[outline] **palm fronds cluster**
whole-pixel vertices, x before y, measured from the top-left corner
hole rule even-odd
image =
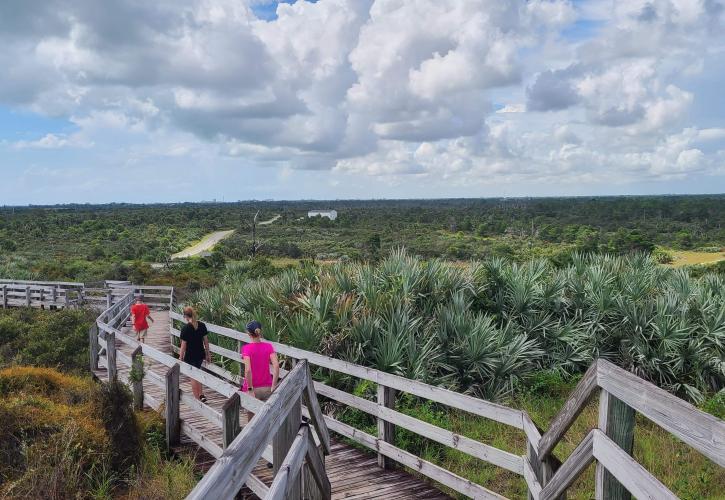
[[[462,266],[437,260],[421,260],[397,249],[378,264],[351,263],[290,269],[275,277],[261,280],[244,279],[244,263],[231,265],[217,287],[198,292],[192,299],[207,321],[241,329],[251,317],[262,321],[268,338],[393,373],[491,399],[500,399],[537,370],[555,370],[567,375],[583,372],[596,357],[605,358],[664,388],[698,402],[704,394],[722,389],[725,381],[725,285],[716,274],[693,279],[686,270],[664,268],[645,255],[624,256],[576,255],[571,265],[559,270],[543,259],[520,264],[497,258]]]

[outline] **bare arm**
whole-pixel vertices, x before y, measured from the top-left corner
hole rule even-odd
[[[246,382],[248,391],[251,391],[253,387],[252,384],[251,361],[250,356],[244,356],[243,359],[245,368],[244,375]]]
[[[270,358],[273,369],[273,379],[272,390],[276,389],[278,383],[279,377],[279,370],[280,372],[279,362],[276,353],[271,353]]]
[[[203,339],[204,347],[206,355],[206,361],[211,364],[211,353],[210,351],[208,337],[204,335]]]
[[[181,344],[179,358],[179,359],[183,361],[185,356],[185,354],[187,347],[187,342],[183,340],[182,339]]]

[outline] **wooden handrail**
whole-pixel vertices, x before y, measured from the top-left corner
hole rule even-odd
[[[523,412],[518,410],[446,389],[374,369],[296,348],[276,342],[270,342],[278,353],[289,356],[295,359],[306,359],[310,364],[326,368],[402,391],[461,410],[497,421],[519,429],[523,429]],[[246,334],[235,330],[206,322],[208,331],[247,343],[251,341],[250,337]],[[183,316],[171,310],[170,317],[174,320],[183,320]]]
[[[233,498],[241,487],[261,456],[267,442],[277,431],[308,383],[307,376],[307,362],[301,361],[281,383],[251,421],[234,440],[196,486],[187,498],[191,499],[218,498]]]

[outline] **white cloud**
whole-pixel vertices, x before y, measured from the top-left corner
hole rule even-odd
[[[267,0],[162,0],[142,3],[125,0],[100,8],[94,0],[51,0],[43,4],[14,2],[0,5],[0,63],[6,70],[0,85],[0,104],[67,119],[80,130],[74,134],[40,133],[37,141],[7,141],[16,150],[85,148],[135,164],[145,157],[199,158],[287,169],[334,169],[335,173],[398,179],[410,174],[452,186],[525,180],[536,182],[632,182],[692,174],[722,173],[725,142],[722,132],[691,113],[699,97],[691,79],[712,76],[709,62],[724,45],[722,0],[634,0],[630,2],[543,0],[501,2],[494,0],[325,0],[278,5],[275,22],[257,20],[252,7],[272,3]],[[506,104],[494,113],[494,102]]]

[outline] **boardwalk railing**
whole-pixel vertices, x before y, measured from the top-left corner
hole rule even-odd
[[[270,397],[257,411],[253,419],[232,442],[190,494],[188,499],[234,498],[261,457],[272,435],[274,453],[283,460],[275,458],[276,474],[271,486],[262,498],[269,499],[302,498],[302,472],[304,460],[317,489],[310,497],[329,499],[331,495],[331,486],[326,475],[323,454],[330,454],[330,438],[315,393],[307,362],[303,360],[293,368]],[[302,420],[302,398],[310,412],[310,419],[319,438],[321,451],[316,444],[310,429]]]
[[[50,309],[56,309],[77,307],[84,304],[83,283],[61,282],[41,282],[17,280],[0,280],[0,303],[2,308],[15,307],[28,307]]]
[[[622,498],[615,493],[625,488],[637,496],[647,492],[650,498],[674,498],[673,494],[631,457],[635,410],[692,446],[719,465],[725,466],[725,423],[661,389],[604,360],[594,362],[546,433],[542,433],[526,412],[319,354],[272,342],[276,352],[294,361],[301,361],[377,384],[377,401],[371,401],[316,381],[312,383],[318,394],[349,407],[358,409],[376,418],[378,425],[377,435],[366,433],[327,415],[323,417],[328,429],[376,452],[380,467],[389,467],[396,462],[471,498],[504,498],[492,491],[394,445],[395,428],[401,428],[522,476],[528,486],[529,498],[550,499],[560,497],[592,460],[597,459],[596,498]],[[524,433],[527,443],[527,455],[519,456],[396,411],[395,402],[397,392],[403,392],[514,427]],[[601,390],[599,428],[593,430],[562,466],[553,453],[554,448],[597,390]],[[251,340],[247,334],[229,328],[206,323],[208,331],[245,344]],[[239,352],[211,343],[211,352],[231,362],[240,363]],[[239,376],[219,366],[207,367],[218,375],[238,384]],[[171,322],[170,335],[178,338],[180,333]],[[171,320],[182,321],[182,316],[172,310]]]
[[[164,413],[166,424],[166,439],[169,447],[179,444],[181,432],[188,436],[218,460],[230,454],[226,452],[236,440],[241,439],[239,417],[242,408],[260,415],[265,409],[260,401],[238,391],[238,387],[203,370],[196,368],[146,344],[138,342],[121,331],[129,317],[129,310],[136,294],[160,288],[136,287],[127,290],[126,295],[100,314],[90,332],[91,371],[95,370],[100,366],[106,368],[109,380],[119,379],[118,363],[130,369],[121,379],[133,389],[135,407],[148,406]],[[299,479],[298,455],[305,459],[304,474],[314,480],[314,485],[308,481],[304,483],[306,498],[330,499],[330,485],[325,472],[323,455],[330,452],[329,434],[318,405],[314,387],[307,382],[310,378],[306,363],[301,363],[299,368],[286,376],[268,404],[281,399],[287,412],[274,412],[282,421],[279,426],[260,435],[267,440],[252,446],[255,453],[252,465],[261,457],[274,466],[277,473],[276,482],[284,475],[285,483],[269,488],[249,471],[241,478],[236,464],[233,468],[235,494],[244,483],[259,497],[267,498],[269,491],[274,495],[269,498],[279,498],[279,491],[291,492],[292,498],[302,498],[293,493],[302,483]],[[227,398],[221,412],[198,400],[180,387],[180,374],[195,380]],[[223,448],[205,436],[199,425],[180,419],[180,405],[181,401],[212,426],[222,430]],[[165,396],[162,401],[143,391],[144,380],[163,389]],[[311,413],[312,431],[302,424],[302,399]],[[165,376],[143,368],[150,361],[166,366]],[[167,287],[165,295],[157,298],[168,306],[173,302],[174,290]],[[128,345],[134,350],[130,357],[116,348],[116,340]],[[304,434],[304,446],[294,439],[300,433]],[[238,447],[246,449],[251,445],[246,442]],[[237,463],[237,458],[230,458],[232,463]],[[266,445],[271,438],[272,446]],[[284,461],[289,454],[290,461]],[[320,443],[318,450],[315,441]]]

